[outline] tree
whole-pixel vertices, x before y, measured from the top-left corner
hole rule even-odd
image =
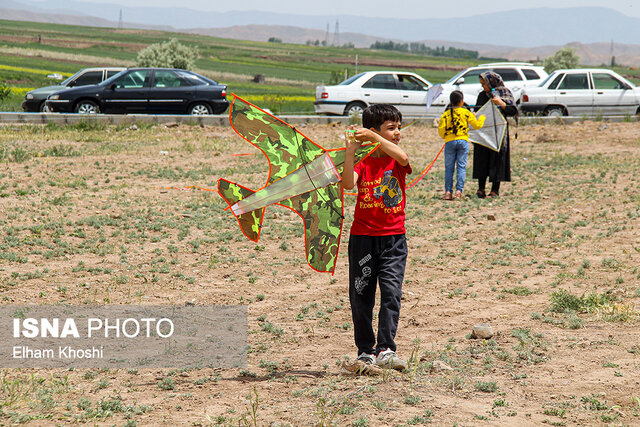
[[[577,68],[579,64],[580,59],[575,50],[575,49],[568,47],[564,47],[555,52],[554,54],[548,57],[543,61],[544,69],[549,73],[555,70],[560,69],[566,69]]]
[[[143,67],[162,67],[186,69],[194,68],[195,62],[199,55],[197,48],[184,45],[180,43],[174,38],[166,42],[153,44],[139,52],[136,61],[137,65]]]

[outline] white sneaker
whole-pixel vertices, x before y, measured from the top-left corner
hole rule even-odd
[[[389,368],[401,371],[404,371],[407,367],[406,362],[399,358],[394,351],[387,348],[386,350],[382,351],[377,355],[375,363],[377,366]]]
[[[361,361],[366,365],[375,365],[376,363],[376,359],[374,355],[373,354],[361,353],[357,358],[356,360]]]

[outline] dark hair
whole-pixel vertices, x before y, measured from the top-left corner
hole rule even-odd
[[[368,129],[372,128],[379,130],[385,121],[402,122],[402,114],[397,108],[389,104],[375,104],[369,106],[363,111],[362,120],[363,127]]]
[[[461,102],[464,98],[463,93],[459,90],[454,90],[450,95],[450,100],[449,109],[451,117],[451,121],[453,130],[453,134],[456,135],[458,131],[456,123],[454,119],[453,111],[456,105]]]
[[[464,99],[463,93],[459,90],[454,90],[450,95],[450,103],[452,106],[456,105],[461,101]]]

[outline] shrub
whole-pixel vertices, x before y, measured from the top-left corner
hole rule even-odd
[[[0,82],[0,102],[7,98],[11,95],[11,90],[4,82]]]
[[[143,67],[165,67],[172,68],[189,69],[193,68],[195,61],[199,55],[197,48],[193,48],[180,43],[174,38],[166,42],[153,44],[142,50],[138,54],[136,61],[137,65]]]
[[[548,57],[543,61],[544,69],[549,73],[555,70],[560,69],[566,69],[577,68],[579,64],[580,59],[575,50],[575,49],[568,47],[564,47],[555,52],[554,54]]]

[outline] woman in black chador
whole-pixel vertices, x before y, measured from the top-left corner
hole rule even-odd
[[[488,197],[498,197],[501,181],[511,181],[510,160],[510,144],[508,124],[504,137],[501,150],[497,152],[478,144],[474,144],[473,178],[478,180],[478,189],[476,194],[480,198],[485,198],[487,194],[485,188],[488,177],[492,184]],[[479,79],[484,91],[477,96],[475,111],[479,110],[486,102],[490,101],[494,103],[505,117],[516,116],[518,112],[513,95],[509,89],[505,87],[503,80],[499,75],[491,71],[481,73]]]

